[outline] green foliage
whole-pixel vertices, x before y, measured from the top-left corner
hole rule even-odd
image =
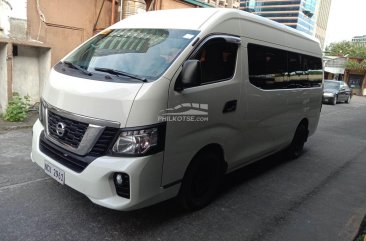
[[[357,241],[364,241],[365,237],[365,235],[361,235],[359,236],[354,240]]]
[[[348,57],[365,58],[366,58],[366,46],[356,43],[349,41],[344,41],[336,43],[331,43],[330,45],[326,47],[326,51],[328,55],[335,56],[344,56],[348,55]]]
[[[363,61],[359,63],[360,62],[352,61],[347,61],[345,64],[345,68],[348,69],[356,71],[360,71],[361,72],[366,70],[366,60],[363,60]]]
[[[27,116],[27,112],[30,106],[30,98],[28,95],[24,97],[21,97],[18,93],[14,92],[13,95],[8,104],[8,106],[3,116],[4,120],[8,121],[13,122],[23,121]]]

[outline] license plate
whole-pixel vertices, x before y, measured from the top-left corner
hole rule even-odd
[[[46,173],[57,181],[62,184],[64,184],[65,180],[65,175],[64,171],[54,166],[46,161],[44,163],[44,169]]]

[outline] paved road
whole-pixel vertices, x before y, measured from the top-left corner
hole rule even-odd
[[[345,241],[353,238],[366,211],[366,98],[355,97],[351,104],[327,105],[323,106],[321,120],[316,134],[309,139],[303,156],[295,161],[283,161],[278,155],[266,159],[232,174],[226,178],[225,187],[218,199],[209,207],[194,213],[186,213],[179,210],[173,201],[169,201],[145,209],[132,212],[118,212],[94,205],[83,195],[50,179],[36,166],[32,163],[29,156],[31,137],[31,130],[27,129],[0,133],[0,241],[15,240],[159,240],[231,240],[275,241],[300,240]]]

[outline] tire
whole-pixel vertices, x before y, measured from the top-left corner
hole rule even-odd
[[[332,105],[336,105],[337,103],[337,98],[336,94],[333,98]]]
[[[191,211],[198,210],[208,205],[214,198],[220,186],[224,172],[223,171],[224,169],[222,164],[223,162],[215,152],[204,151],[206,152],[199,153],[192,161],[188,167],[183,180],[178,196],[178,201],[181,206],[186,210]]]
[[[307,141],[308,135],[308,130],[305,124],[301,123],[300,124],[297,128],[293,139],[290,145],[286,150],[285,152],[287,157],[290,159],[295,159],[301,156],[305,142]]]
[[[344,102],[348,104],[349,104],[351,100],[351,96],[349,95],[346,101]]]

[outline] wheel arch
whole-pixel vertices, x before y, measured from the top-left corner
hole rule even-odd
[[[195,158],[199,155],[206,152],[213,152],[219,155],[220,159],[222,162],[222,167],[224,172],[226,172],[228,165],[225,158],[225,153],[223,148],[222,145],[221,145],[217,143],[212,143],[206,145],[197,151],[196,153],[190,161],[186,168],[185,173],[186,173],[189,167]]]

